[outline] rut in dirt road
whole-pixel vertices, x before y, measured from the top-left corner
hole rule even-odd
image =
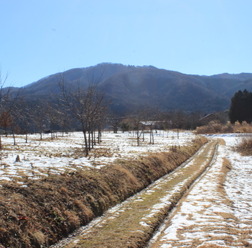
[[[167,215],[175,206],[195,180],[210,166],[216,153],[218,145],[216,141],[210,141],[199,150],[193,157],[183,164],[173,172],[161,178],[144,190],[129,199],[123,203],[109,210],[101,217],[96,219],[86,226],[81,229],[72,237],[65,240],[53,247],[65,247],[69,248],[78,247],[96,247],[94,248],[103,247],[117,248],[134,247],[144,247],[150,239],[159,225]]]

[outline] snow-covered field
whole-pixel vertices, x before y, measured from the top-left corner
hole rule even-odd
[[[41,141],[39,135],[28,135],[28,143],[25,143],[25,136],[17,136],[16,141],[17,145],[14,146],[12,137],[2,137],[2,142],[3,148],[0,152],[0,182],[12,180],[21,181],[25,178],[34,179],[51,174],[61,173],[67,170],[70,171],[85,167],[93,167],[98,169],[103,166],[108,165],[115,160],[119,158],[131,158],[144,155],[152,152],[167,151],[172,146],[180,146],[190,142],[195,136],[190,132],[181,132],[179,133],[171,131],[154,131],[155,144],[149,144],[149,134],[144,134],[144,142],[141,138],[140,146],[137,146],[136,135],[132,132],[119,133],[105,132],[102,135],[102,143],[98,145],[93,149],[88,157],[83,156],[83,136],[81,132],[77,132],[66,134],[62,137],[59,133],[56,139],[52,139],[50,134],[44,135]],[[19,155],[20,161],[15,160]]]
[[[209,138],[221,138],[225,140],[226,146],[220,146],[218,152],[216,160],[208,171],[192,189],[174,212],[169,222],[165,223],[155,237],[155,243],[152,247],[160,247],[164,248],[173,247],[252,247],[252,156],[243,157],[232,149],[245,135],[228,134],[223,135],[214,135]],[[220,177],[223,173],[222,164],[223,166],[223,159],[227,159],[231,162],[232,168],[228,173],[225,182],[220,181]]]

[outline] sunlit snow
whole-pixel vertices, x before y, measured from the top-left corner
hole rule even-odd
[[[234,146],[238,144],[245,135],[229,134],[223,135],[213,135],[208,138],[221,138],[225,140],[226,146],[220,146],[216,160],[210,169],[192,189],[170,217],[157,233],[151,243],[150,247],[160,247],[164,248],[173,247],[191,247],[190,245],[194,245],[193,247],[211,247],[211,245],[221,247],[252,247],[252,189],[252,156],[242,156],[233,150]],[[222,174],[222,164],[223,158],[227,158],[232,163],[232,169],[228,172],[224,186],[219,183],[218,176]]]
[[[191,141],[195,136],[190,132],[178,132],[154,131],[155,144],[149,144],[149,133],[144,134],[144,141],[141,137],[140,146],[137,145],[136,135],[132,132],[120,132],[116,133],[110,132],[104,132],[102,136],[102,142],[93,149],[88,157],[84,157],[83,136],[81,132],[77,132],[66,134],[62,137],[59,133],[56,138],[52,139],[50,134],[44,135],[41,141],[39,135],[28,135],[28,143],[25,143],[25,136],[16,136],[16,144],[14,147],[12,135],[7,137],[2,136],[2,144],[3,148],[0,152],[0,181],[26,178],[33,179],[50,174],[56,174],[68,171],[76,170],[85,167],[99,168],[108,165],[117,159],[124,158],[133,158],[139,156],[143,156],[151,152],[167,151],[172,146],[181,146]],[[20,162],[16,162],[17,156],[20,158]]]

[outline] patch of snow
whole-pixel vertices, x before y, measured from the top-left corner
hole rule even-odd
[[[167,151],[172,146],[181,146],[190,142],[196,136],[190,132],[181,132],[179,133],[171,131],[153,131],[155,144],[149,145],[149,134],[145,134],[144,141],[142,139],[139,146],[137,146],[136,136],[134,132],[121,132],[116,134],[111,132],[104,132],[102,138],[102,142],[93,149],[88,157],[84,157],[83,146],[83,134],[80,132],[75,132],[63,137],[59,136],[55,139],[51,140],[51,134],[46,134],[42,135],[44,140],[40,140],[40,135],[33,134],[28,136],[28,143],[25,143],[25,136],[17,135],[16,140],[17,145],[13,145],[13,140],[11,136],[7,137],[1,137],[4,149],[0,151],[0,181],[10,180],[17,178],[27,177],[34,179],[50,174],[58,174],[66,171],[74,171],[80,168],[94,168],[99,169],[112,163],[117,159],[134,158],[146,155],[151,152],[158,152]],[[18,155],[21,162],[15,162]]]

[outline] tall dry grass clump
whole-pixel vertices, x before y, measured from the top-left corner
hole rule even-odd
[[[229,121],[227,124],[222,124],[217,121],[211,121],[206,125],[200,126],[196,128],[196,133],[199,134],[206,134],[225,133],[252,133],[252,125],[248,123],[245,121],[241,123],[240,122],[236,122],[233,124],[232,125]]]
[[[0,189],[0,246],[5,247],[24,247],[28,248],[45,247],[55,243],[75,230],[79,227],[88,223],[95,217],[102,215],[104,211],[138,192],[147,186],[152,182],[173,170],[190,157],[206,142],[205,138],[195,139],[191,145],[179,148],[159,154],[151,154],[147,157],[131,160],[119,160],[112,165],[103,167],[99,169],[88,168],[69,173],[64,173],[60,175],[53,175],[37,180],[27,181],[25,185],[21,185],[14,182],[4,183]]]
[[[237,133],[252,133],[252,125],[248,123],[245,121],[241,122],[243,123],[235,122],[234,127],[234,132]]]
[[[236,151],[240,152],[243,155],[247,156],[252,155],[252,138],[243,138],[241,142],[242,143],[239,143],[236,147]]]
[[[224,124],[226,125],[220,123],[217,121],[212,121],[205,125],[201,126],[196,128],[196,133],[199,134],[206,134],[223,133],[233,133],[234,131],[233,125],[231,125],[231,123]]]

